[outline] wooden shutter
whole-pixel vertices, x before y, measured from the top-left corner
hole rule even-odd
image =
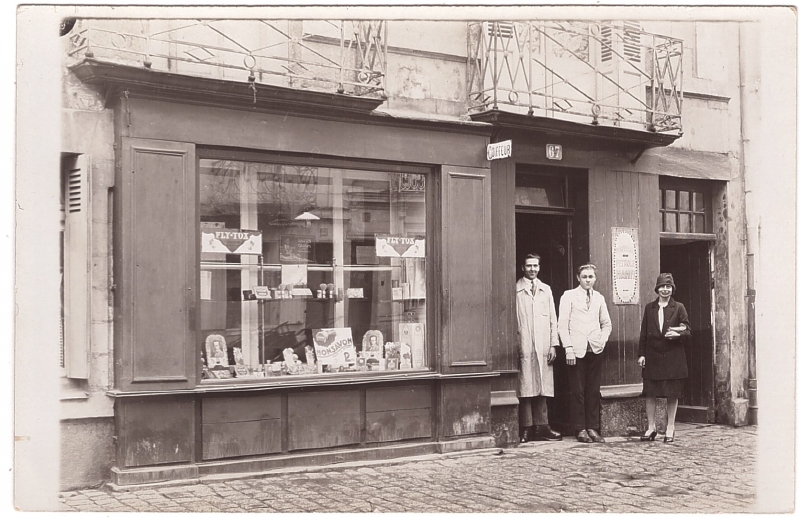
[[[90,326],[91,258],[90,228],[91,214],[89,179],[89,158],[85,155],[77,155],[65,159],[63,163],[65,215],[64,240],[64,303],[63,358],[66,375],[71,378],[87,379],[89,375]]]
[[[442,326],[443,372],[478,372],[491,370],[491,344],[489,327],[491,312],[491,238],[490,183],[489,171],[485,169],[445,166],[442,175],[442,279],[443,289]]]
[[[118,387],[124,390],[186,388],[195,385],[197,350],[195,340],[195,321],[197,274],[197,238],[195,158],[194,144],[127,138],[122,138],[121,166],[118,171],[115,221],[118,229],[114,250],[115,276],[117,288],[115,295]]]

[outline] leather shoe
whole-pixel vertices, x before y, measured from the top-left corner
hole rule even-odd
[[[644,441],[649,441],[651,442],[655,440],[657,433],[658,432],[654,430],[650,434],[644,433],[640,438],[641,441],[646,442]]]
[[[558,441],[562,440],[562,435],[559,433],[554,431],[547,425],[537,425],[539,426],[534,426],[533,441]]]
[[[526,443],[530,441],[531,439],[531,427],[524,427],[522,435],[520,439],[520,443]]]
[[[673,443],[674,441],[674,432],[672,436],[665,435],[663,441],[666,443]]]
[[[583,429],[585,430],[582,430],[576,435],[578,442],[586,443],[590,443],[594,441],[589,437],[587,430]]]
[[[603,443],[606,441],[605,440],[598,432],[593,429],[588,429],[587,431],[589,436],[593,442],[599,443]]]

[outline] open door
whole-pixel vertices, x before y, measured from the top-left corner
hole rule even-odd
[[[684,386],[684,396],[679,402],[677,419],[686,422],[714,422],[713,375],[713,332],[712,328],[710,247],[708,241],[698,241],[679,244],[661,242],[661,271],[672,273],[676,284],[675,300],[683,303],[687,310],[692,331],[692,336],[686,348],[686,352],[689,374]]]

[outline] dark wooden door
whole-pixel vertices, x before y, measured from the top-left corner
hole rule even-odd
[[[551,287],[557,312],[562,294],[573,287],[570,273],[573,269],[571,258],[571,234],[570,230],[572,217],[568,215],[561,215],[533,213],[518,209],[516,216],[516,279],[522,276],[521,266],[529,253],[535,253],[541,256],[539,279]],[[549,424],[554,428],[565,432],[569,432],[569,386],[563,349],[558,348],[559,355],[554,364],[554,398],[548,398]]]
[[[713,422],[713,340],[711,320],[711,280],[709,242],[693,242],[684,244],[661,244],[661,271],[672,273],[676,284],[675,300],[683,303],[687,310],[693,335],[686,345],[686,352],[689,374],[684,386],[684,396],[679,402],[679,420],[694,422]]]

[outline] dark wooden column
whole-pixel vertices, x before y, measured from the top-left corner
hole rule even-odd
[[[446,373],[483,372],[491,370],[492,357],[490,332],[492,281],[490,183],[489,170],[483,169],[449,166],[443,166],[442,177],[442,349],[441,372]]]

